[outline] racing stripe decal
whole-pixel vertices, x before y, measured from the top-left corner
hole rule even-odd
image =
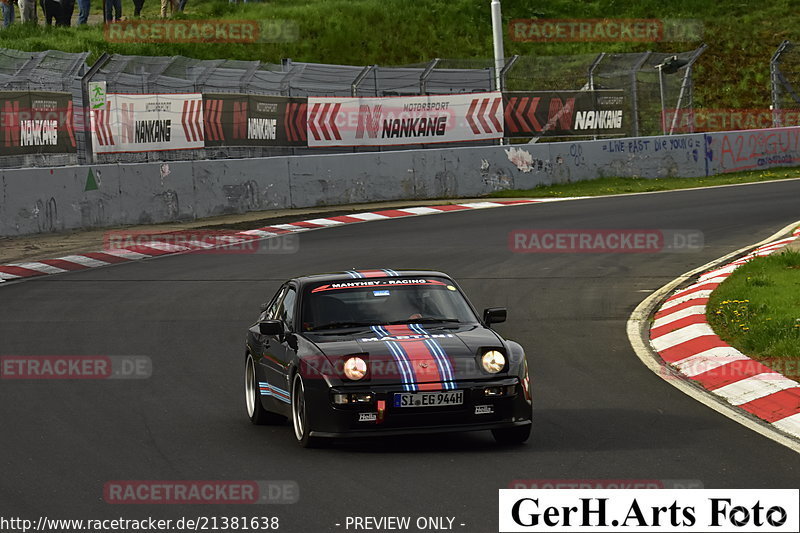
[[[411,361],[415,379],[419,384],[419,390],[443,390],[454,389],[452,365],[440,345],[430,343],[430,336],[418,323],[408,325],[390,325],[383,328],[395,336],[402,336],[410,338],[395,340],[406,353]]]
[[[413,391],[417,390],[413,370],[406,354],[397,343],[389,340],[384,341],[396,363],[402,377],[402,383],[404,391]],[[378,338],[390,337],[389,332],[384,329],[383,326],[371,326],[371,328]]]
[[[443,348],[436,339],[419,324],[410,324],[409,328],[422,334],[431,337],[424,340],[424,342],[436,359],[444,382],[444,389],[447,390],[449,389],[454,390],[456,387],[452,363]]]
[[[274,386],[266,382],[259,382],[259,389],[261,394],[265,396],[272,396],[286,403],[290,403],[290,397],[289,392]]]

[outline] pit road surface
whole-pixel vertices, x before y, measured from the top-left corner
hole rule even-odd
[[[299,252],[285,255],[190,254],[42,278],[0,287],[0,355],[148,355],[153,361],[153,377],[145,380],[22,381],[0,380],[0,500],[3,516],[67,518],[167,518],[206,516],[279,516],[283,532],[344,531],[345,516],[455,516],[454,531],[483,532],[497,531],[497,490],[519,479],[695,479],[708,488],[796,488],[800,474],[799,455],[743,427],[686,396],[647,369],[634,354],[625,334],[630,311],[650,292],[688,270],[765,237],[800,216],[800,181],[786,182],[551,203],[365,223],[301,234]],[[300,449],[289,427],[253,427],[246,418],[242,392],[245,329],[257,318],[259,304],[268,299],[284,279],[301,274],[373,267],[438,269],[455,276],[477,308],[507,306],[510,319],[496,329],[525,347],[532,371],[535,409],[533,438],[524,446],[498,447],[488,433],[354,440],[319,450]],[[301,501],[293,505],[110,505],[103,501],[103,485],[110,480],[296,480]],[[508,250],[508,234],[515,229],[690,229],[704,232],[706,247],[697,253],[609,254],[514,254]]]

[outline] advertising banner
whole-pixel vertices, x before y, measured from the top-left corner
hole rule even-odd
[[[9,92],[0,92],[0,156],[46,153],[76,153],[76,146],[73,122],[73,112],[72,97],[69,93],[29,91],[11,91]]]
[[[623,90],[597,90],[593,91],[565,91],[503,92],[505,137],[575,136],[596,135],[620,135],[629,134],[629,119]]]
[[[501,138],[503,134],[503,118],[502,97],[500,92],[449,95],[437,95],[413,97],[383,97],[369,98],[309,97],[307,112],[308,146],[381,146],[475,141]]]
[[[198,93],[174,94],[113,94],[107,94],[106,105],[91,110],[91,129],[93,149],[97,153],[161,151],[204,148],[204,136],[202,95]]]
[[[306,146],[306,99],[243,94],[219,93],[217,94],[203,94],[204,123],[205,131],[205,146]]]

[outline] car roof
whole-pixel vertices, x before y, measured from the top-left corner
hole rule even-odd
[[[302,285],[330,281],[338,281],[360,279],[373,279],[403,277],[413,277],[428,276],[443,277],[447,279],[453,279],[448,275],[439,271],[425,270],[404,270],[382,269],[364,269],[362,270],[352,270],[341,272],[318,274],[310,275],[294,278],[295,281]]]

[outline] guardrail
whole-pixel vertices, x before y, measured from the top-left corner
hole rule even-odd
[[[538,185],[591,179],[601,176],[636,176],[650,178],[673,176],[696,177],[729,172],[800,164],[800,127],[773,129],[505,146],[395,151],[391,152],[130,164],[105,164],[50,168],[11,169],[0,171],[3,194],[0,200],[0,236],[10,236],[84,228],[181,221],[225,214],[260,210],[392,200],[479,196],[494,191],[534,187]]]

